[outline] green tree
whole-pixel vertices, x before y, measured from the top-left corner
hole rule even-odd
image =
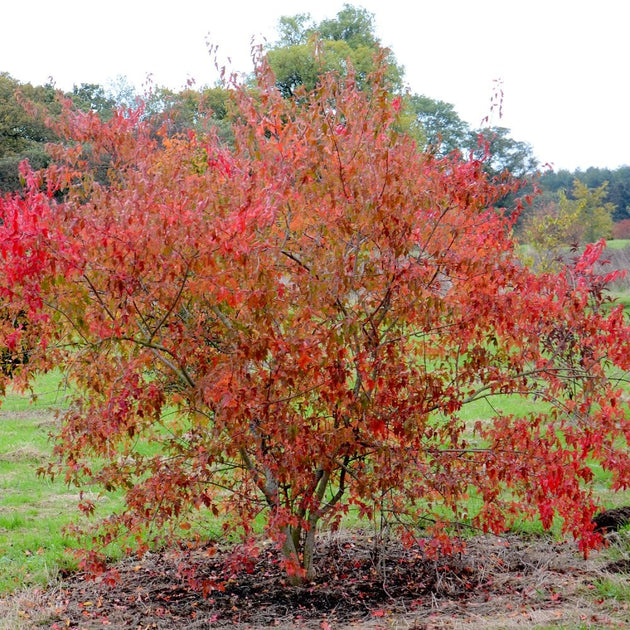
[[[279,19],[277,29],[279,34],[279,38],[273,47],[283,46],[285,47],[306,44],[309,38],[308,34],[312,27],[312,20],[310,14],[306,13],[302,13],[291,16],[284,16]]]
[[[561,169],[556,171],[552,170],[546,170],[541,176],[539,182],[540,187],[543,192],[557,193],[562,190],[566,192],[570,190],[577,175],[566,169]]]
[[[611,172],[609,181],[607,201],[612,203],[616,206],[613,215],[613,221],[620,221],[626,219],[630,219],[630,166],[622,166]]]
[[[87,83],[83,83],[78,86],[76,84],[68,95],[70,97],[77,108],[83,111],[91,111],[96,113],[100,116],[102,120],[109,120],[112,116],[117,104],[113,97],[107,93],[106,89],[99,84]]]
[[[413,124],[418,125],[425,135],[427,145],[439,155],[446,155],[457,150],[462,150],[465,145],[470,133],[467,123],[460,118],[452,104],[442,101],[433,99],[427,96],[413,94],[408,99],[408,107],[413,118]]]
[[[374,68],[375,53],[382,51],[380,43],[374,32],[374,15],[365,10],[346,4],[334,19],[324,20],[318,24],[313,22],[310,15],[304,13],[281,18],[278,25],[279,39],[267,49],[266,54],[270,66],[276,77],[276,83],[283,96],[291,98],[300,85],[311,91],[317,84],[322,74],[332,70],[344,76],[350,62],[361,86]],[[394,55],[389,51],[385,51],[388,65],[387,80],[392,91],[399,91],[402,87],[403,68],[397,65]]]
[[[493,175],[498,175],[506,171],[519,178],[531,174],[537,169],[538,163],[529,144],[525,142],[515,140],[509,136],[510,130],[504,127],[492,126],[470,132],[465,146],[475,158],[484,160],[486,171]]]
[[[582,237],[582,228],[580,224],[580,211],[575,202],[567,198],[561,190],[557,199],[543,199],[526,218],[524,222],[523,233],[524,240],[529,246],[530,250],[525,256],[525,262],[540,272],[552,272],[560,270],[564,264],[563,253],[569,245],[577,245]]]
[[[596,188],[590,188],[579,180],[575,180],[572,194],[582,228],[582,242],[591,243],[603,238],[611,238],[613,226],[612,216],[615,210],[614,204],[605,201],[607,194],[607,181]]]
[[[230,129],[229,116],[231,95],[229,90],[223,87],[204,87],[199,89],[187,88],[180,91],[175,91],[162,87],[155,88],[144,100],[145,116],[154,119],[156,124],[166,121],[169,135],[180,133],[188,130],[203,131],[214,127],[218,132],[219,136],[227,142],[231,142],[232,138]]]
[[[28,101],[51,113],[60,109],[56,99],[56,91],[52,85],[34,86],[29,83],[23,84],[6,73],[0,73],[0,192],[14,190],[20,188],[19,163],[27,158],[34,168],[41,168],[49,162],[44,145],[57,137],[45,124],[43,116],[37,116],[25,109],[23,102]]]
[[[340,41],[345,41],[351,48],[356,49],[362,46],[369,48],[375,48],[379,46],[379,41],[374,32],[374,15],[362,8],[358,8],[348,4],[344,4],[343,8],[337,15],[335,19],[330,19],[324,20],[318,25],[317,30],[320,36],[325,40]]]
[[[590,188],[580,180],[575,179],[570,197],[562,190],[538,203],[524,222],[523,235],[524,241],[531,247],[532,255],[525,260],[541,271],[556,271],[564,264],[563,255],[568,247],[581,245],[612,237],[613,231],[612,216],[615,208],[613,204],[605,201],[607,190],[606,182],[596,188]]]
[[[559,190],[570,191],[575,180],[577,179],[584,183],[588,188],[597,188],[607,182],[605,202],[612,203],[615,207],[612,218],[616,222],[630,218],[630,166],[622,166],[614,170],[602,168],[589,167],[585,171],[577,170],[572,172],[565,169],[557,171],[549,171],[543,174],[540,180],[540,186],[543,191],[559,192]]]

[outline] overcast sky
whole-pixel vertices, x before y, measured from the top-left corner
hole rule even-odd
[[[504,81],[503,119],[492,122],[510,128],[515,139],[530,142],[540,163],[550,163],[556,168],[616,167],[630,163],[630,0],[360,0],[351,3],[365,8],[375,14],[376,31],[383,44],[390,47],[403,67],[410,91],[453,103],[460,116],[475,128],[488,113],[495,78]],[[24,2],[1,0],[0,70],[23,82],[44,83],[51,77],[62,90],[84,82],[106,84],[120,74],[141,85],[150,74],[154,83],[180,89],[191,78],[201,85],[214,82],[217,76],[207,48],[207,41],[217,45],[221,64],[231,59],[233,70],[251,71],[250,42],[274,41],[278,17],[309,11],[316,20],[335,16],[343,4],[343,0],[235,0],[110,0],[92,3],[85,0],[31,0]]]

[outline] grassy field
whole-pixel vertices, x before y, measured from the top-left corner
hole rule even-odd
[[[36,399],[9,392],[0,409],[0,593],[5,593],[26,585],[45,584],[55,577],[60,569],[73,567],[73,561],[65,551],[77,547],[78,542],[63,535],[63,526],[76,519],[79,488],[68,487],[61,479],[50,480],[47,476],[38,476],[37,469],[48,463],[51,457],[50,435],[56,427],[56,410],[63,407],[64,399],[58,374],[48,374],[35,382]],[[465,406],[460,416],[472,425],[477,419],[491,416],[497,409],[505,413],[517,413],[524,402],[519,398],[504,396],[492,401],[480,400]],[[609,475],[595,465],[596,484],[603,503],[609,507],[630,503],[630,492],[613,494],[607,489]],[[119,505],[119,497],[107,495],[99,500],[99,510],[104,515]],[[537,524],[523,524],[523,532],[541,531]],[[544,411],[545,403],[535,403]]]
[[[50,461],[51,453],[50,434],[57,426],[56,410],[64,406],[64,397],[59,375],[53,374],[40,378],[35,384],[36,400],[10,392],[0,408],[0,599],[33,587],[45,587],[57,582],[60,572],[76,566],[69,552],[81,544],[63,533],[64,526],[76,519],[79,489],[65,485],[62,480],[53,480],[37,475],[37,469]],[[616,609],[630,606],[630,591],[627,584],[627,575],[601,577],[593,581],[586,595],[594,601],[609,602]],[[507,413],[518,412],[523,403],[519,398],[503,397],[490,403],[482,400],[464,407],[463,419],[472,424],[477,419],[491,416],[497,408]],[[630,492],[613,494],[607,489],[608,475],[595,466],[596,486],[603,503],[608,507],[630,504]],[[99,501],[100,514],[106,514],[119,505],[120,498],[107,495]],[[626,535],[624,545],[611,547],[610,558],[621,557],[627,558],[630,553],[630,535]],[[515,528],[516,532],[529,536],[538,536],[543,530],[538,524],[523,523]],[[0,605],[0,628],[10,627],[2,625]]]
[[[626,248],[630,246],[630,239],[611,239],[606,241],[607,248],[617,250]]]
[[[63,391],[60,387],[60,375],[52,373],[39,378],[35,384],[36,399],[9,392],[0,408],[0,594],[19,588],[36,584],[43,585],[54,579],[60,570],[75,566],[67,551],[78,546],[78,542],[63,535],[63,526],[76,519],[79,489],[67,486],[60,478],[54,480],[37,474],[37,469],[48,464],[52,456],[49,436],[57,426],[56,411],[64,405]],[[116,501],[110,497],[102,500],[101,510],[105,513]]]
[[[61,533],[61,528],[69,520],[75,492],[60,482],[51,482],[37,476],[36,469],[47,462],[50,456],[48,435],[55,425],[55,413],[51,408],[62,402],[57,397],[59,379],[53,375],[41,379],[37,384],[38,400],[31,401],[26,397],[9,393],[0,410],[0,592],[5,592],[21,586],[46,582],[55,576],[60,567],[64,565],[63,550],[72,546],[72,541],[65,539]]]

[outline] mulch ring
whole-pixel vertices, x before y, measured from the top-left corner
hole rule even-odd
[[[318,582],[296,587],[287,585],[273,548],[266,546],[255,560],[234,566],[234,558],[227,550],[211,554],[204,548],[147,554],[141,558],[130,558],[116,565],[120,578],[112,587],[103,580],[89,581],[81,574],[69,574],[60,586],[45,595],[46,622],[48,628],[107,628],[161,629],[238,627],[243,628],[384,628],[533,627],[539,623],[556,623],[569,615],[578,623],[600,627],[625,627],[626,616],[609,616],[610,608],[598,608],[584,595],[606,563],[600,558],[583,559],[572,544],[561,544],[544,537],[527,540],[512,534],[504,538],[482,537],[468,541],[466,554],[432,561],[392,540],[382,551],[367,534],[322,534],[317,548]],[[198,589],[191,588],[191,579],[205,586],[206,596]],[[42,627],[42,616],[34,627]],[[627,569],[622,561],[618,569]]]

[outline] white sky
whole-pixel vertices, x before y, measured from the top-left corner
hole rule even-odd
[[[630,162],[630,0],[371,0],[350,2],[375,14],[376,33],[404,67],[410,91],[453,103],[460,116],[475,128],[488,113],[494,79],[502,79],[504,88],[503,119],[492,122],[510,128],[514,139],[530,142],[538,159],[557,168],[617,167]],[[258,43],[275,40],[278,17],[309,11],[316,20],[335,17],[344,0],[235,0],[109,0],[94,3],[87,0],[0,0],[0,68],[22,82],[44,83],[51,77],[62,90],[83,82],[106,84],[120,74],[141,85],[150,73],[155,83],[181,89],[189,78],[200,84],[212,84],[217,76],[206,42],[218,45],[221,63],[231,58],[233,70],[251,71],[250,50],[252,36]]]

